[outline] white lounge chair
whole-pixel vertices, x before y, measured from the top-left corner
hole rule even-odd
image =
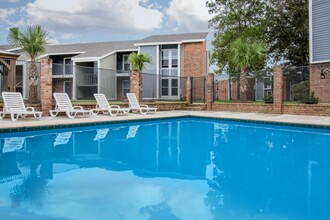
[[[83,106],[72,106],[72,104],[67,94],[65,93],[54,93],[53,95],[55,99],[56,103],[55,109],[49,111],[51,116],[54,117],[55,117],[59,114],[57,113],[63,112],[71,119],[75,118],[78,113],[79,115],[79,113],[85,116],[90,116],[93,114],[91,110],[85,110],[81,107]]]
[[[0,119],[4,118],[6,114],[10,114],[12,122],[13,121],[17,121],[18,117],[24,118],[28,115],[32,115],[36,118],[40,118],[42,116],[42,112],[37,111],[32,107],[25,107],[25,106],[21,93],[17,92],[2,92],[3,104],[4,102],[3,108],[3,112],[0,112]]]
[[[110,114],[111,116],[115,116],[118,114],[125,114],[129,113],[130,109],[128,108],[122,108],[118,105],[109,105],[108,101],[105,96],[104,94],[94,94],[94,96],[97,102],[96,108],[92,110],[94,114],[99,114],[97,113],[101,112],[104,114]]]
[[[147,105],[140,105],[134,93],[128,93],[126,94],[129,102],[129,107],[132,111],[133,112],[138,112],[138,111],[142,114],[146,114],[150,112],[156,112],[157,110],[157,108],[150,107]]]

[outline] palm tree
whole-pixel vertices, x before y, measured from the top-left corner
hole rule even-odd
[[[18,28],[11,28],[8,35],[8,42],[15,47],[19,48],[24,52],[28,54],[31,60],[31,64],[29,68],[29,102],[34,103],[38,102],[38,71],[37,67],[36,62],[37,57],[46,52],[46,46],[48,38],[47,33],[39,24],[35,26],[29,26],[25,32],[20,32]]]
[[[138,88],[139,86],[139,91],[135,91],[135,83],[132,83],[131,81],[131,92],[134,92],[137,97],[138,101],[142,99],[142,86],[143,88],[142,81],[142,71],[144,68],[145,63],[150,63],[151,61],[151,57],[147,55],[142,54],[138,54],[134,52],[133,52],[129,55],[128,60],[128,61],[131,65],[131,80],[135,75],[139,82]]]
[[[240,100],[243,102],[247,101],[247,91],[252,90],[249,85],[247,77],[249,70],[254,69],[262,65],[265,61],[265,46],[264,42],[260,41],[252,41],[241,38],[236,39],[231,45],[230,54],[230,60],[233,65],[238,67],[241,71],[240,78]]]
[[[152,58],[147,55],[142,54],[138,54],[134,52],[133,52],[129,55],[128,60],[128,61],[131,65],[131,70],[134,71],[138,72],[142,72],[142,71],[144,67],[145,63],[150,63]]]

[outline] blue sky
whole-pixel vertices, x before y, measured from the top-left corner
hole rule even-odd
[[[56,43],[97,42],[102,41],[125,40],[141,39],[150,35],[157,34],[168,34],[192,32],[209,32],[208,43],[208,48],[210,48],[213,33],[208,28],[208,21],[210,17],[205,6],[206,0],[97,0],[0,0],[0,37],[0,44],[7,44],[7,35],[9,27],[18,27],[23,30],[29,25],[40,24],[47,30],[51,42]]]

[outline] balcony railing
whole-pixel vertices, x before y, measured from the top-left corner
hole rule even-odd
[[[124,67],[122,62],[117,62],[117,73],[129,73],[130,71],[130,66],[128,64],[125,66]]]
[[[53,76],[69,76],[73,74],[73,65],[69,64],[66,65],[62,64],[58,64],[54,63],[52,69],[53,67]]]

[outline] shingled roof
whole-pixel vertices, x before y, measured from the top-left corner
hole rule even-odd
[[[182,42],[200,41],[204,41],[206,38],[208,34],[207,32],[203,32],[201,33],[189,33],[179,34],[159,35],[153,35],[143,39],[135,44],[135,45],[139,45],[157,43],[168,43],[179,42],[184,43]]]
[[[74,57],[76,58],[97,57],[97,58],[105,56],[105,55],[116,51],[129,50],[137,50],[137,47],[133,44],[137,41],[115,41],[111,42],[107,42],[87,43],[72,44],[52,45],[48,45],[47,48],[47,53],[50,54],[70,53],[74,54],[75,53],[81,53],[78,55]]]

